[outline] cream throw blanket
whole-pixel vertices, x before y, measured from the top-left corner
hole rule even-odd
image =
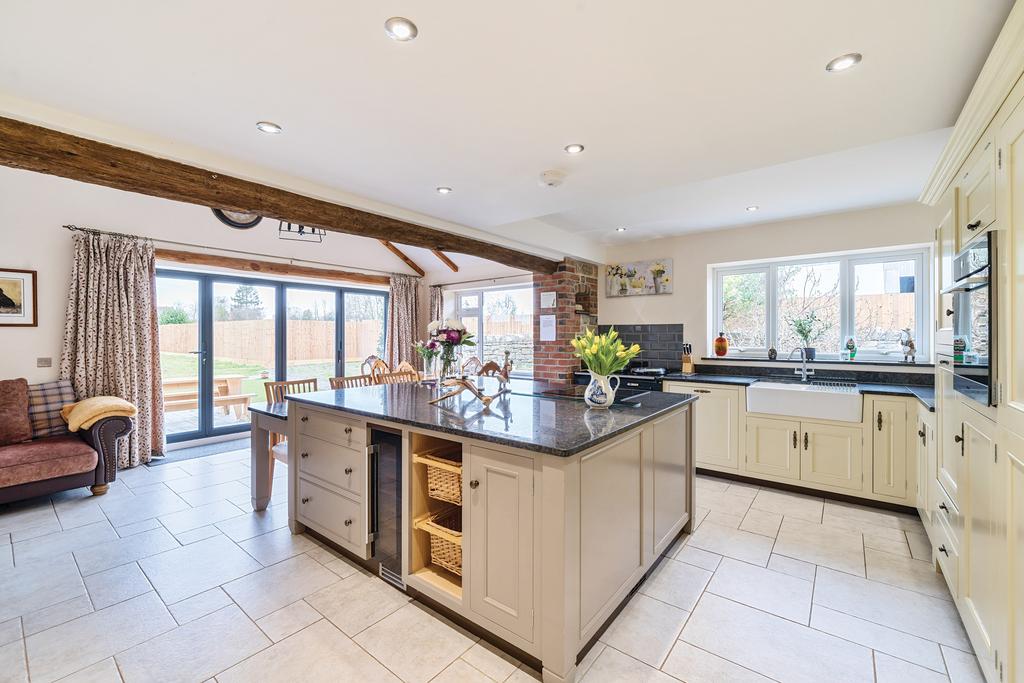
[[[64,405],[61,410],[61,416],[68,424],[69,431],[75,432],[81,429],[88,429],[95,423],[103,418],[115,416],[135,417],[138,411],[135,405],[123,399],[113,396],[97,396],[74,403]]]

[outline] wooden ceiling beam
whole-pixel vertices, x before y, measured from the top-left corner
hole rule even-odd
[[[457,264],[445,254],[439,250],[435,249],[431,251],[434,255],[454,272],[458,272],[459,268]]]
[[[553,273],[559,262],[511,248],[311,197],[189,165],[0,116],[0,165],[43,173],[156,197],[216,208],[255,213],[268,218],[320,228],[328,231],[355,235],[425,248],[469,254],[517,268],[540,273]]]
[[[157,248],[155,252],[156,259],[185,264],[218,267],[258,274],[294,277],[304,277],[359,284],[387,286],[391,283],[388,276],[305,266],[285,263],[238,258],[209,254]]]
[[[379,240],[380,243],[401,260],[410,268],[420,276],[422,277],[425,275],[425,271],[415,262],[391,242],[387,240]]]

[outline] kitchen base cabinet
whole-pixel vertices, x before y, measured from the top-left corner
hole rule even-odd
[[[939,355],[936,370],[936,403],[938,436],[936,454],[937,461],[936,470],[936,478],[954,504],[959,508],[961,504],[959,490],[963,466],[963,449],[959,440],[962,438],[959,414],[959,402],[953,386],[952,357]]]
[[[999,433],[998,443],[1000,454],[1006,458],[1006,465],[1009,471],[1007,495],[1009,556],[1010,556],[1009,573],[1010,581],[1007,604],[1010,605],[1010,621],[1012,626],[1009,651],[1010,672],[1005,681],[1024,681],[1024,438],[1004,428]]]
[[[664,390],[670,393],[696,393],[700,398],[696,408],[699,416],[695,423],[694,449],[697,465],[732,471],[738,470],[742,432],[741,427],[744,399],[743,389],[710,384],[685,383],[665,381]]]
[[[762,474],[793,480],[800,480],[800,452],[799,443],[801,430],[800,421],[754,417],[748,417],[746,421],[747,436],[746,441],[745,468],[747,472]]]
[[[934,521],[932,516],[934,511],[933,493],[933,482],[936,478],[937,454],[935,414],[930,412],[927,408],[920,406],[917,413],[916,430],[913,435],[914,451],[916,455],[917,468],[916,487],[916,506],[923,523],[929,530]]]
[[[805,421],[800,423],[802,432],[800,477],[801,481],[816,483],[859,491],[863,483],[863,431],[860,425],[853,427],[814,423]]]
[[[907,403],[903,400],[872,398],[869,414],[871,418],[873,490],[875,494],[896,498],[905,499],[907,494]]]

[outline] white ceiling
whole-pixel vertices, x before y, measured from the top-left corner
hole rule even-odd
[[[442,3],[236,0],[123,3],[119,0],[40,2],[7,1],[0,26],[0,93],[167,138],[261,167],[471,227],[501,232],[502,226],[535,218],[603,242],[617,223],[634,227],[623,239],[912,200],[916,196],[1012,4],[1012,0],[908,0],[725,2],[654,0],[642,3],[522,1],[511,12],[505,5],[457,0]],[[419,38],[407,44],[389,40],[381,27],[389,15],[407,15],[419,25]],[[864,63],[845,73],[827,74],[825,62],[849,50],[864,53]],[[546,168],[563,168],[570,176],[558,190],[538,187],[537,175]],[[263,118],[285,126],[280,136],[257,134],[253,124]],[[587,145],[584,154],[569,158],[561,148],[572,141]],[[456,191],[442,198],[433,189],[448,184]],[[749,203],[763,207],[754,217],[742,212]]]

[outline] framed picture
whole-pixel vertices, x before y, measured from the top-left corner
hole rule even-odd
[[[671,294],[673,290],[673,262],[671,258],[657,260],[607,265],[605,281],[607,297],[618,297],[661,294]]]
[[[10,269],[0,269],[0,326],[10,326],[33,327],[38,325],[37,310],[37,271]]]

